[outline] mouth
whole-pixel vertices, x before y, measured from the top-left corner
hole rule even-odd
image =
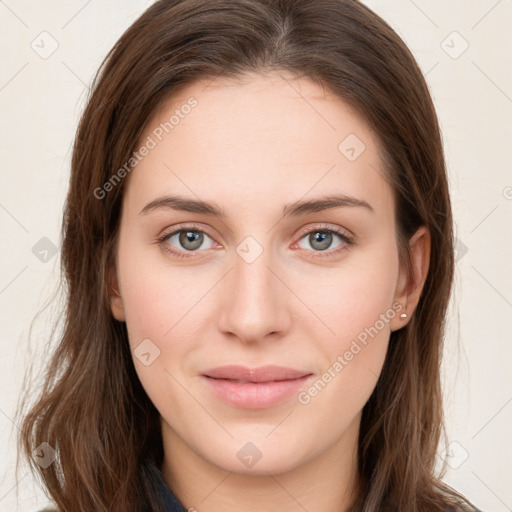
[[[312,373],[282,366],[269,365],[256,368],[251,368],[238,365],[229,365],[215,368],[206,371],[203,375],[212,378],[252,383],[279,381],[298,379]]]
[[[246,409],[265,409],[283,402],[307,383],[313,375],[311,372],[276,366],[268,366],[252,369],[240,366],[225,366],[209,370],[202,375],[210,390],[216,397],[234,407]]]

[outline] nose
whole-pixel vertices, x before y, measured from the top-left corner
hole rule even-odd
[[[226,333],[246,343],[256,343],[270,338],[275,339],[284,335],[290,328],[291,324],[290,301],[293,295],[286,285],[286,278],[283,274],[282,268],[272,258],[269,251],[263,250],[262,254],[254,261],[247,260],[238,254],[234,255],[234,267],[225,278],[222,293],[218,326],[221,332]]]

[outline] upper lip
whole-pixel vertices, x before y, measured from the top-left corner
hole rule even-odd
[[[202,374],[205,376],[218,379],[238,380],[246,382],[256,382],[254,383],[297,379],[311,374],[311,372],[303,371],[285,367],[272,365],[263,366],[255,368],[250,368],[238,365],[227,365],[208,370]]]

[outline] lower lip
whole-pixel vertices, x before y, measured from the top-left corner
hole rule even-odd
[[[222,399],[235,407],[247,409],[261,409],[273,406],[283,401],[291,395],[298,392],[303,385],[313,376],[308,375],[301,378],[289,380],[257,383],[241,383],[223,379],[215,379],[210,377],[204,376],[213,393]]]

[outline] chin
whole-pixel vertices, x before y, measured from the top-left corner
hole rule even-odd
[[[282,441],[276,444],[276,440],[252,438],[246,436],[246,440],[234,439],[230,441],[229,445],[220,446],[213,452],[203,454],[204,458],[214,465],[225,471],[231,472],[242,475],[265,476],[269,474],[280,474],[288,472],[296,468],[308,458],[306,453],[302,453],[297,450],[298,445],[305,449],[304,443],[298,443],[294,441],[289,441],[289,445],[284,445]],[[289,436],[289,440],[293,440],[294,436]]]

